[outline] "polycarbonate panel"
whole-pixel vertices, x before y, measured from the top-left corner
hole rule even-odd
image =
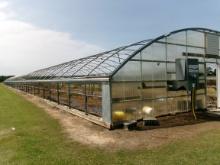
[[[41,83],[43,84],[44,92],[44,98],[46,99],[50,99],[50,87],[49,83]]]
[[[187,112],[189,109],[190,105],[189,101],[189,97],[188,96],[184,96],[182,97],[178,97],[168,98],[167,101],[167,111],[168,109],[167,113],[174,114],[178,112]]]
[[[195,56],[197,58],[197,57],[200,57],[200,56],[204,58],[205,57],[205,49],[204,48],[196,48],[196,47],[191,47],[189,46],[187,47],[187,51],[189,53],[197,54],[198,56]],[[199,56],[199,55],[201,55]]]
[[[39,95],[38,96],[42,98],[44,98],[45,94],[45,91],[43,83],[38,83],[39,93]]]
[[[160,62],[142,62],[142,80],[145,81],[149,81],[162,80],[166,80],[166,63]]]
[[[71,94],[71,107],[81,110],[85,111],[85,105],[86,107],[85,102],[85,84],[71,84],[70,88]]]
[[[98,116],[101,117],[102,115],[102,98],[100,97],[91,96],[87,96],[87,111],[89,114],[93,114]]]
[[[183,54],[186,53],[186,48],[185,46],[169,45],[168,43],[167,48],[167,60],[170,61],[174,61],[174,63],[177,58],[185,59],[187,57]]]
[[[102,116],[102,91],[101,84],[91,83],[92,84],[87,84],[86,87],[87,106],[87,111],[88,113],[93,114],[98,116]]]
[[[141,53],[138,53],[131,59],[136,60],[141,60]]]
[[[151,60],[166,61],[166,46],[165,44],[157,43],[153,43],[153,44],[146,48],[141,52],[141,59],[144,60]]]
[[[197,89],[196,92],[197,96],[199,94],[205,94],[205,88],[201,88],[203,89]]]
[[[60,104],[67,105],[69,104],[69,100],[68,89],[68,84],[64,83],[59,83],[59,100]]]
[[[170,43],[177,44],[186,45],[186,31],[182,31],[184,32],[179,32],[175,34],[171,34],[171,35],[167,37],[167,42]]]
[[[217,63],[217,59],[215,58],[205,58],[205,62],[209,63],[209,62],[213,63]]]
[[[115,102],[126,100],[130,100],[139,99],[141,98],[141,83],[129,83],[125,82],[127,83],[112,83],[112,101]]]
[[[164,97],[167,97],[167,91],[166,82],[142,82],[142,97],[146,99],[152,99]]]
[[[193,31],[189,31],[191,30],[187,31],[187,45],[193,46],[204,47],[205,47],[205,35],[203,32]]]
[[[151,113],[147,114],[145,114],[146,117],[150,116],[155,117],[160,116],[166,114],[168,114],[167,103],[167,98],[162,98],[160,99],[152,100],[152,109],[153,109]],[[146,101],[143,102],[143,107],[146,106],[148,106],[148,102]]]
[[[187,95],[187,92],[184,88],[183,90],[173,91],[167,91],[168,98],[169,97],[176,97],[183,96]]]
[[[58,96],[57,83],[51,83],[50,86],[50,100],[57,102],[58,102]]]
[[[141,70],[140,61],[129,61],[114,75],[113,80],[118,81],[140,81],[141,79]]]
[[[199,79],[200,79],[204,80],[205,78],[205,64],[199,64]]]
[[[176,64],[174,63],[168,63],[167,66],[167,80],[176,80]]]
[[[205,101],[206,103],[205,99],[206,99],[205,95],[197,95],[196,98],[196,109],[205,109],[206,108]]]
[[[207,108],[216,108],[217,106],[217,91],[216,76],[216,72],[217,64],[209,63],[207,63],[206,66],[207,67],[206,70],[207,75],[206,80],[206,86],[207,94],[206,98],[207,104]]]
[[[206,54],[216,55],[219,56],[219,37],[217,35],[211,34],[206,34]]]
[[[113,103],[112,106],[112,121],[115,122],[130,121],[140,119],[142,118],[142,102],[140,101],[131,101],[129,102],[117,103]]]

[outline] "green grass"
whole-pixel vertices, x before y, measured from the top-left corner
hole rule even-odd
[[[51,117],[41,109],[12,92],[7,89],[2,85],[0,85],[0,164],[3,165],[8,164],[29,165],[34,164],[38,165],[51,164],[56,164],[60,165],[65,164],[87,164],[91,165],[100,164],[115,164],[113,165],[122,164],[165,164],[169,165],[174,164],[219,164],[220,152],[220,129],[207,132],[194,139],[186,140],[182,140],[162,146],[156,149],[150,150],[122,151],[112,152],[95,148],[91,148],[69,140],[62,131],[62,129],[57,121]],[[10,128],[15,127],[15,132]]]

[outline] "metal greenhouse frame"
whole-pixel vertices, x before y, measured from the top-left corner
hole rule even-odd
[[[90,120],[109,128],[113,127],[119,123],[130,122],[148,116],[156,117],[162,115],[179,112],[190,111],[190,90],[184,89],[173,92],[168,89],[168,81],[179,81],[176,76],[177,72],[175,67],[176,63],[176,59],[182,59],[195,58],[199,60],[199,86],[197,94],[198,101],[196,104],[197,108],[209,108],[208,101],[212,96],[208,96],[209,90],[208,86],[213,86],[217,89],[219,88],[216,82],[218,81],[219,42],[215,42],[218,47],[217,53],[213,51],[210,45],[212,36],[209,43],[207,38],[211,35],[219,38],[220,32],[214,30],[203,28],[187,28],[171,32],[171,33],[160,36],[154,39],[145,40],[132,44],[94,55],[38,70],[23,76],[15,77],[9,79],[4,83],[10,86],[21,90],[58,103],[69,107],[69,111],[74,112],[79,111],[86,114],[82,117],[91,116]],[[217,76],[212,75],[211,81],[207,75],[207,66],[212,64],[216,66]],[[152,114],[143,114],[143,107],[151,107]],[[219,104],[218,90],[216,92],[216,101],[214,106],[216,109]]]

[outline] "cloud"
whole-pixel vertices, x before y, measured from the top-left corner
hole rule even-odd
[[[71,60],[90,55],[94,54],[103,50],[98,46],[74,39],[72,38],[71,34],[63,32],[59,32],[52,30],[38,27],[28,22],[20,21],[17,19],[18,17],[10,8],[10,4],[6,1],[0,1],[0,74],[11,74],[20,75],[28,73],[33,71],[39,69]]]

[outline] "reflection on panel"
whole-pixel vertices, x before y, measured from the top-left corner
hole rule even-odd
[[[153,109],[150,112],[149,110],[147,114],[146,111],[143,115],[143,117],[154,117],[159,116],[165,114],[167,114],[167,99],[165,98],[160,98],[162,99],[158,99],[150,101],[145,101],[144,99],[143,104],[143,108],[141,109],[148,107]]]
[[[113,122],[124,121],[129,121],[136,120],[142,117],[142,110],[141,112],[142,105],[141,101],[134,101],[130,102],[118,103],[113,103],[112,108],[112,118]]]

